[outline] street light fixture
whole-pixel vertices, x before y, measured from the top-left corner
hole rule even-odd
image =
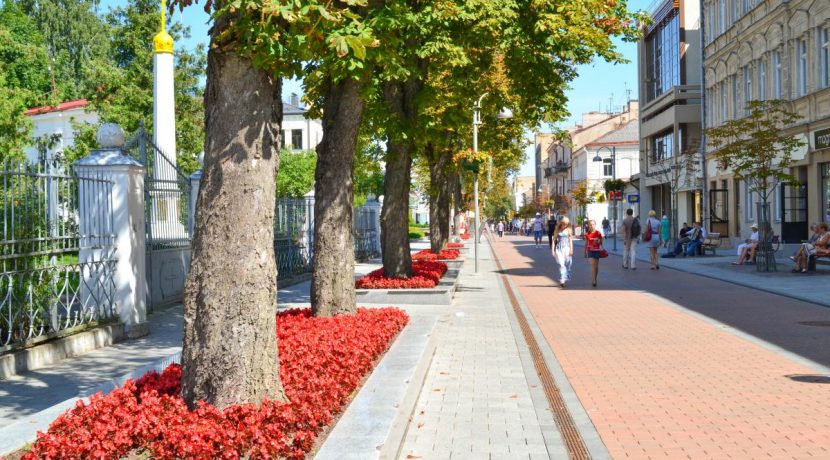
[[[474,272],[478,273],[479,250],[478,252],[480,219],[479,204],[478,179],[478,172],[474,172],[474,177],[474,231]],[[490,93],[484,92],[474,104],[473,111],[473,152],[478,153],[478,126],[482,124],[480,113],[482,100]],[[497,119],[505,119],[512,118],[513,114],[510,109],[504,108],[497,114]],[[492,168],[488,166],[488,174]]]
[[[607,150],[611,153],[612,173],[612,179],[616,181],[616,150],[615,146],[609,147],[604,146],[597,149],[595,157],[593,158],[593,162],[603,162],[603,158],[599,155],[602,150]],[[614,200],[614,231],[613,250],[616,251],[617,249],[617,227],[618,205],[618,200]]]

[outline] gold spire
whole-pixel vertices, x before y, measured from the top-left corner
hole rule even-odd
[[[161,0],[161,25],[160,32],[155,35],[153,39],[154,51],[155,54],[164,53],[173,54],[173,48],[174,44],[173,39],[166,31],[166,22],[165,18],[166,8],[166,0]]]

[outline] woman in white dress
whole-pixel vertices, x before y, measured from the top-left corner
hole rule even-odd
[[[560,286],[564,288],[569,280],[571,271],[573,252],[573,236],[568,217],[562,217],[557,226],[555,232],[555,243],[553,249],[553,255],[559,267],[560,274],[559,279]]]

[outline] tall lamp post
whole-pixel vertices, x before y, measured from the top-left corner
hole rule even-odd
[[[479,207],[478,176],[478,170],[474,174],[474,265],[474,272],[478,274],[479,258],[479,253],[478,249],[479,243],[480,212]],[[480,113],[482,101],[489,93],[484,92],[474,104],[473,111],[473,149],[474,153],[478,153],[478,126],[482,124]],[[514,114],[508,109],[503,109],[496,117],[502,119],[512,118]]]
[[[593,162],[598,162],[602,163],[604,161],[600,155],[601,150],[607,150],[611,153],[612,173],[612,179],[616,181],[616,151],[615,146],[609,147],[602,146],[598,149],[594,158],[593,157]],[[617,249],[617,226],[618,204],[618,200],[614,199],[614,220],[613,218],[614,226],[614,231],[613,250],[616,251]]]

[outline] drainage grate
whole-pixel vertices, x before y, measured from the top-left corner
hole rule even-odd
[[[821,327],[830,327],[830,321],[805,321],[803,322],[799,322],[798,324],[806,326]]]
[[[552,412],[557,426],[563,437],[570,459],[581,460],[589,460],[591,457],[583,440],[565,404],[561,394],[543,357],[538,343],[532,333],[527,320],[520,307],[501,265],[499,258],[495,256],[495,261],[501,274],[502,280],[526,342],[533,359],[536,370],[540,378],[550,408]]]

